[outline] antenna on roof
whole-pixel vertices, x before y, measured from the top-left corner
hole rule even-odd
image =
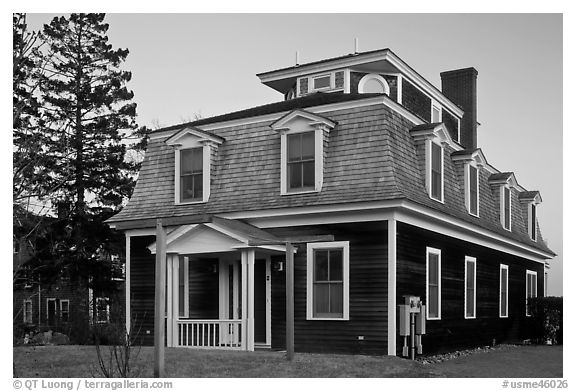
[[[300,52],[296,51],[295,56],[295,66],[298,67],[299,65],[299,53]]]
[[[354,38],[354,55],[356,55],[359,53],[358,46],[359,48],[358,38]]]

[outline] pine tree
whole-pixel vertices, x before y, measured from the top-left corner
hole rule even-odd
[[[46,142],[47,154],[53,157],[47,169],[50,173],[51,181],[47,185],[57,189],[51,196],[54,205],[59,205],[59,219],[61,236],[58,240],[55,251],[59,257],[67,262],[69,267],[78,273],[92,275],[94,261],[111,253],[119,240],[103,221],[117,211],[133,190],[137,161],[125,158],[131,139],[139,136],[135,119],[137,105],[132,101],[134,93],[125,87],[131,78],[131,73],[120,68],[128,54],[128,49],[114,49],[108,41],[107,33],[109,26],[104,22],[105,14],[72,14],[68,17],[55,17],[43,30],[47,45],[47,63],[41,86],[45,119],[49,138]]]

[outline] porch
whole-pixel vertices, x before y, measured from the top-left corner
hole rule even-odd
[[[238,222],[221,219],[215,219],[210,223],[181,226],[168,233],[166,237],[166,287],[165,304],[166,346],[200,349],[220,349],[253,351],[256,347],[267,348],[271,346],[271,287],[272,255],[285,255],[285,245],[250,245],[255,241],[278,241],[278,239],[260,230],[254,232],[254,227]],[[152,253],[156,254],[156,242],[148,247]]]

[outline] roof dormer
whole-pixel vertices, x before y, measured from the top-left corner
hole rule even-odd
[[[512,231],[512,189],[521,190],[513,172],[506,172],[504,173],[496,173],[491,175],[488,180],[490,186],[497,189],[498,198],[500,206],[500,222],[503,228],[509,231]]]
[[[202,130],[197,128],[190,127],[186,127],[167,139],[164,143],[174,148],[175,158],[175,173],[174,178],[175,200],[175,205],[207,202],[210,196],[211,172],[212,163],[218,146],[226,140],[221,137]]]
[[[298,109],[290,112],[270,125],[273,130],[279,132],[281,139],[280,194],[285,195],[300,194],[321,191],[323,183],[324,160],[325,156],[324,146],[328,139],[328,133],[336,126],[336,122],[322,116]]]
[[[539,191],[524,191],[519,193],[519,199],[520,203],[523,207],[523,214],[527,222],[527,226],[528,234],[532,241],[537,241],[537,219],[536,214],[537,205],[541,203],[542,199]]]
[[[456,151],[451,154],[451,158],[460,174],[462,175],[464,183],[465,205],[468,212],[471,216],[479,217],[480,211],[480,168],[487,164],[486,158],[480,149],[475,149],[473,150],[466,150]]]

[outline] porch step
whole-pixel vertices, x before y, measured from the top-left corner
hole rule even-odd
[[[254,348],[256,350],[270,350],[271,348],[272,347],[268,344],[259,343],[255,343]]]

